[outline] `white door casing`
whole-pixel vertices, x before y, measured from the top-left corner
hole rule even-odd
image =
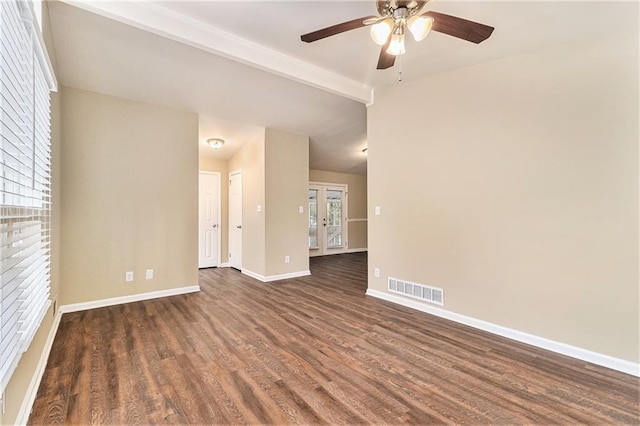
[[[229,265],[234,268],[242,270],[242,209],[242,172],[238,171],[230,174],[229,186]]]
[[[219,224],[220,212],[220,173],[216,172],[199,172],[199,268],[217,267],[220,263],[220,228]]]

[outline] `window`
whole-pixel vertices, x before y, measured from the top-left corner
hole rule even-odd
[[[49,306],[50,272],[51,195],[50,102],[50,91],[55,89],[55,81],[31,3],[26,0],[2,0],[0,6],[0,218],[0,393],[4,391],[21,356],[28,348]]]

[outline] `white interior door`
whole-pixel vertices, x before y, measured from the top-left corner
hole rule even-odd
[[[338,185],[314,183],[309,185],[309,250],[310,256],[316,256],[343,253],[347,251],[347,219],[346,215],[347,209],[347,185]]]
[[[242,172],[236,172],[231,174],[230,178],[229,201],[229,263],[231,267],[238,269],[242,269]]]
[[[207,172],[200,172],[199,177],[199,268],[215,267],[219,266],[219,246],[220,242],[219,211],[220,177],[219,173]]]

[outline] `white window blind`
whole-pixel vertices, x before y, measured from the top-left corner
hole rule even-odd
[[[0,393],[4,391],[23,352],[27,350],[49,306],[50,272],[51,196],[50,103],[50,91],[55,89],[55,80],[30,3],[26,0],[0,0],[0,234]]]

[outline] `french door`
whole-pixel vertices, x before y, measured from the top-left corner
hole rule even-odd
[[[319,184],[312,183],[309,188],[308,210],[309,214],[309,246],[310,256],[316,256],[343,253],[347,251],[347,235],[346,230],[347,219],[346,215],[347,185]]]

